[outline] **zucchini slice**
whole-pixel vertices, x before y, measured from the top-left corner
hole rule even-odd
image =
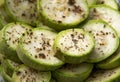
[[[95,45],[94,49],[90,55],[90,56],[87,61],[89,62],[93,62],[93,63],[102,61],[103,60],[107,58],[113,54],[117,49],[119,45],[119,38],[115,30],[105,22],[101,20],[91,20],[87,22],[83,27],[83,28],[94,36],[95,41]]]
[[[46,71],[50,70],[54,70],[60,67],[65,63],[56,57],[55,56],[55,51],[53,50],[53,46],[54,40],[57,34],[57,33],[52,31],[40,28],[36,28],[32,30],[27,33],[23,36],[21,38],[17,49],[18,55],[22,62],[26,65],[32,68],[39,70]]]
[[[8,59],[4,59],[6,60],[3,60],[2,65],[5,72],[11,77],[12,77],[14,71],[20,64]]]
[[[104,4],[109,6],[117,10],[119,9],[118,6],[117,2],[115,1],[117,0],[97,0],[97,4]]]
[[[53,73],[53,77],[58,81],[56,82],[84,82],[84,81],[90,74],[93,68],[93,64],[83,63],[79,64],[73,64],[75,65],[70,64],[66,64],[62,67],[54,71],[53,71],[52,75]]]
[[[35,26],[37,21],[37,0],[5,0],[5,6],[7,14],[15,21],[19,21],[22,22]]]
[[[106,69],[102,70],[98,69],[93,71],[89,77],[87,78],[85,82],[120,82],[119,78],[120,78],[120,66],[118,67],[117,67],[113,69],[105,70]],[[118,79],[119,81],[117,81]]]
[[[82,29],[72,28],[74,29],[69,29],[59,32],[55,40],[54,47],[55,53],[56,51],[56,56],[60,58],[67,63],[70,63],[75,64],[80,63],[86,61],[86,60],[88,57],[90,52],[93,50],[94,46],[94,40],[92,35],[91,35],[86,31]]]
[[[50,82],[51,77],[51,73],[49,72],[43,72],[37,71],[24,65],[22,65],[18,67],[14,72],[12,78],[12,82]]]
[[[110,69],[114,68],[118,66],[120,66],[120,45],[119,47],[115,53],[113,54],[111,54],[113,55],[109,57],[103,61],[100,62],[96,64],[98,68],[105,69]]]
[[[0,36],[0,45],[1,43],[0,47],[0,51],[5,54],[5,55],[7,58],[12,60],[16,62],[20,62],[20,61],[17,55],[16,50],[17,44],[18,46],[19,39],[21,36],[23,34],[27,31],[31,29],[31,26],[29,26],[25,24],[18,22],[14,23],[10,23],[6,25],[5,25],[0,34],[1,38]]]
[[[96,4],[97,0],[87,0],[88,6],[91,6]]]
[[[87,18],[89,13],[89,10],[86,0],[39,0],[38,4],[40,8],[39,9],[42,21],[47,25],[52,28],[56,29],[58,31],[65,29],[74,27],[76,26]]]
[[[104,5],[93,5],[95,6],[91,6],[89,18],[91,19],[102,20],[106,21],[109,25],[110,25],[116,30],[119,37],[120,37],[120,24],[119,26],[120,20],[120,12],[108,6]]]

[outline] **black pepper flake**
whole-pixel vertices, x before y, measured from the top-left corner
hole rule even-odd
[[[62,16],[64,18],[67,16]]]
[[[106,2],[102,1],[99,3],[103,4]]]
[[[26,16],[25,12],[24,14],[23,12],[21,16]]]
[[[58,21],[58,23],[62,23],[62,21]]]
[[[69,9],[68,7],[68,11],[71,11],[70,7]]]
[[[35,55],[35,58],[37,58],[37,55]]]
[[[115,38],[115,36],[116,35],[112,34],[113,38]]]
[[[46,58],[45,54],[41,53],[39,54],[39,58],[45,59]]]
[[[68,4],[70,5],[74,5],[76,3],[75,0],[68,0]]]
[[[95,12],[96,14],[97,11],[95,7],[93,10],[93,12]]]
[[[80,6],[78,6],[74,5],[74,7],[73,12],[78,13],[82,13],[83,11]]]
[[[17,70],[16,75],[20,76],[18,75],[21,75],[21,73],[22,72],[18,71]]]

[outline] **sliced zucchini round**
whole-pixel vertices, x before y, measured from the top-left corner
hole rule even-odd
[[[20,62],[20,61],[17,55],[16,50],[17,44],[18,46],[19,39],[21,36],[23,34],[27,31],[31,29],[31,27],[25,24],[18,22],[14,23],[10,23],[6,25],[5,25],[0,34],[1,38],[0,36],[0,45],[1,43],[0,47],[0,51],[5,54],[5,55],[7,58],[12,60],[16,62]]]
[[[55,52],[56,50],[56,56],[62,59],[64,62],[69,63],[75,64],[80,63],[86,61],[86,60],[89,56],[89,53],[93,50],[94,46],[94,40],[92,35],[91,35],[86,31],[82,29],[72,28],[74,29],[69,29],[59,32],[55,40],[54,47]]]
[[[118,6],[117,2],[115,1],[117,0],[97,0],[97,4],[104,4],[109,6],[117,10],[119,9]]]
[[[91,74],[86,80],[85,82],[120,82],[120,80],[118,81],[117,81],[120,77],[120,66],[118,67],[117,67],[113,69],[106,70],[102,70],[98,69],[99,70],[94,70]]]
[[[37,0],[5,0],[5,6],[7,14],[15,21],[19,21],[22,22],[35,26],[37,21]]]
[[[88,6],[91,6],[96,4],[97,0],[87,0]]]
[[[103,20],[105,21],[110,25],[116,30],[119,37],[120,37],[120,24],[119,26],[120,20],[120,12],[108,6],[104,5],[93,5],[95,6],[91,6],[90,11],[89,19],[90,17],[90,19]]]
[[[96,64],[97,67],[103,69],[110,69],[114,68],[118,66],[120,66],[120,45],[119,47],[115,53],[113,54],[111,54],[113,55],[109,57],[103,61],[100,62]]]
[[[14,71],[20,64],[8,59],[4,59],[2,63],[3,68],[6,73],[11,77],[12,77]]]
[[[51,27],[59,31],[64,29],[71,28],[76,26],[83,21],[88,17],[89,10],[86,0],[39,0],[38,6],[39,4],[40,8],[39,9],[42,21],[47,25],[50,27]]]
[[[12,82],[50,82],[51,77],[51,73],[49,72],[43,72],[37,71],[24,65],[22,65],[18,67],[14,72],[12,78]]]
[[[57,82],[84,82],[84,81],[90,74],[93,68],[93,64],[83,63],[79,64],[73,64],[75,65],[70,64],[66,64],[61,68],[54,71],[53,70],[53,74],[52,72],[54,78],[55,78]]]
[[[52,31],[40,28],[36,28],[31,31],[28,32],[30,33],[27,33],[23,36],[21,38],[17,49],[18,55],[22,62],[26,65],[31,67],[32,68],[39,70],[46,71],[50,70],[54,70],[60,67],[65,63],[59,59],[56,56],[55,58],[55,53],[53,49],[53,45],[55,37],[56,37],[57,33]]]
[[[119,38],[115,30],[105,22],[104,22],[100,20],[91,20],[87,22],[83,27],[83,28],[94,36],[95,42],[95,46],[93,51],[90,55],[90,56],[87,61],[89,62],[93,62],[93,63],[102,61],[103,60],[107,58],[113,54],[117,49],[119,45]]]

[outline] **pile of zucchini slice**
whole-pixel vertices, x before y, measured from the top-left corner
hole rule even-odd
[[[0,0],[0,64],[0,72],[5,82],[120,82],[120,23],[120,19],[119,0]]]

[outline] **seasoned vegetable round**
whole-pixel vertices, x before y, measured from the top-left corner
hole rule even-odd
[[[83,27],[83,28],[94,36],[95,42],[95,47],[93,51],[90,55],[90,56],[87,61],[90,62],[99,62],[105,59],[113,54],[117,49],[119,45],[119,38],[115,30],[105,22],[98,20],[94,20],[87,22]]]
[[[46,71],[50,70],[54,70],[58,68],[65,63],[62,62],[64,61],[59,60],[56,56],[55,58],[55,53],[53,49],[53,46],[54,40],[57,34],[58,33],[54,32],[40,28],[36,28],[34,29],[31,31],[30,31],[21,37],[17,50],[18,55],[22,62],[26,65],[31,67],[32,68],[39,70]]]
[[[28,25],[23,23],[17,22],[15,23],[10,23],[4,26],[5,27],[1,30],[0,35],[1,36],[0,39],[0,45],[1,43],[0,48],[0,52],[4,54],[7,58],[12,60],[16,62],[20,62],[20,61],[17,55],[16,50],[19,40],[19,39],[23,33],[24,34],[27,30],[28,32],[31,28],[32,27]]]
[[[88,7],[86,0],[38,0],[40,1],[39,3],[40,9],[40,13],[42,17],[42,21],[49,26],[59,31],[60,30],[66,29],[69,28],[76,26],[80,23],[87,18],[89,12]]]
[[[50,82],[51,77],[51,73],[49,72],[43,72],[37,71],[28,67],[24,65],[22,65],[18,67],[14,72],[12,78],[12,82]]]
[[[56,52],[56,56],[62,59],[66,62],[69,63],[75,63],[73,64],[78,63],[85,61],[89,55],[89,53],[93,50],[94,46],[94,40],[92,35],[91,35],[86,31],[82,29],[77,29],[78,28],[74,29],[70,29],[59,32],[55,40],[54,47],[54,48]]]

